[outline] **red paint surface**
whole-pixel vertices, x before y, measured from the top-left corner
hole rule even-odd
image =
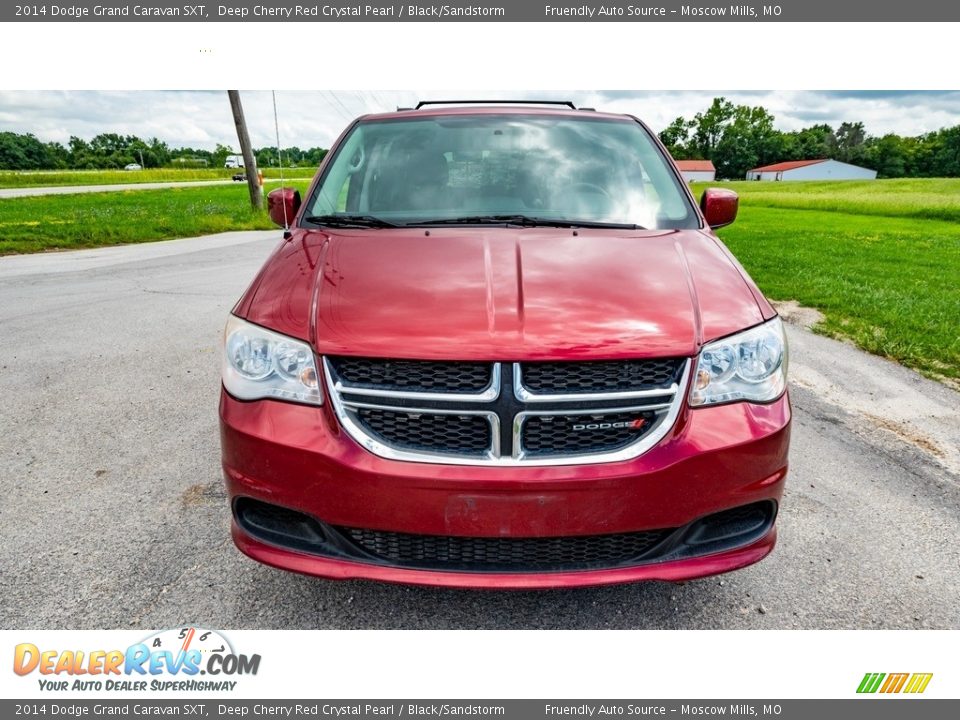
[[[662,231],[566,230],[550,228],[483,228],[445,229],[409,229],[293,230],[293,238],[279,246],[237,311],[254,323],[312,342],[319,353],[426,359],[542,359],[633,358],[694,355],[699,348],[698,325],[706,342],[762,322],[765,318],[748,282],[715,238],[701,230]]]
[[[595,465],[495,468],[396,462],[369,454],[339,430],[327,410],[273,401],[240,402],[223,393],[221,401],[223,464],[229,495],[250,497],[302,511],[334,525],[416,533],[474,536],[532,536],[601,534],[676,527],[713,512],[766,499],[780,500],[787,468],[790,410],[787,396],[769,405],[738,404],[684,411],[672,432],[652,450],[631,461]],[[276,565],[320,575],[350,571],[384,579],[409,575],[411,570],[394,575],[381,568],[351,569],[356,563],[340,563],[275,548],[256,550],[261,544],[248,537],[239,544],[247,552]],[[676,564],[690,574],[709,567],[708,574],[732,569],[753,554],[724,553],[703,566],[685,561]],[[496,576],[483,575],[491,587],[499,585]],[[619,582],[624,580],[602,580],[602,572],[590,581]],[[610,577],[626,577],[618,569]],[[485,584],[474,577],[470,585]]]
[[[717,188],[707,188],[702,195],[701,207],[706,223],[712,228],[720,228],[732,224],[738,215],[739,202],[737,193],[729,189]]]

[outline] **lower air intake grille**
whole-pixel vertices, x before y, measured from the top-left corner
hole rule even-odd
[[[491,425],[483,416],[471,415],[414,413],[361,407],[357,411],[358,418],[368,433],[392,446],[413,450],[462,454],[481,456],[492,447]]]
[[[635,564],[674,531],[662,530],[591,536],[536,538],[490,538],[420,535],[362,529],[339,528],[341,532],[366,552],[393,565],[426,568],[435,567],[450,570],[520,571],[553,570],[577,570]]]
[[[233,503],[235,521],[243,531],[262,542],[318,556],[399,568],[469,572],[512,572],[519,573],[556,572],[626,567],[718,553],[757,542],[772,529],[777,512],[777,503],[767,500],[701,517],[682,526],[673,528],[586,536],[536,537],[469,537],[422,534],[331,526],[308,514],[240,496]]]

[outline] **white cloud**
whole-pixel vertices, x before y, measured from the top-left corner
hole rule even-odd
[[[578,105],[634,114],[658,131],[679,115],[690,117],[707,106],[714,96],[721,95],[738,104],[763,105],[775,115],[778,128],[791,131],[823,121],[835,127],[844,121],[862,121],[873,136],[891,132],[913,135],[960,123],[960,92],[886,91],[767,91],[575,91],[567,93],[529,91],[520,93],[475,91],[468,94],[483,99],[517,97],[573,100]],[[236,137],[225,91],[0,91],[0,131],[31,132],[44,141],[67,142],[72,134],[87,139],[103,131],[159,138],[174,146],[191,146],[212,149],[218,142],[236,147]],[[281,141],[285,145],[328,147],[355,116],[414,104],[418,98],[461,97],[463,91],[322,91],[277,92]],[[242,92],[245,111],[253,143],[259,147],[276,143],[271,92]]]

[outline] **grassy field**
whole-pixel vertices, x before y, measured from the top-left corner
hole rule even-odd
[[[741,212],[737,222],[719,233],[768,296],[777,300],[793,300],[822,312],[826,320],[813,329],[827,335],[850,340],[867,351],[889,358],[955,385],[960,377],[960,223],[960,180],[896,180],[892,181],[813,183],[722,183],[741,193]]]
[[[193,169],[175,169],[168,168],[134,171],[113,170],[69,171],[0,171],[0,188],[127,184],[155,182],[179,182],[230,179],[233,174],[242,170],[219,168]],[[317,169],[311,168],[284,168],[284,178],[311,179]],[[279,170],[275,168],[263,168],[265,178],[279,177]]]
[[[894,360],[957,386],[960,376],[960,179],[814,183],[719,183],[742,194],[739,221],[719,233],[768,296],[775,300],[793,300],[822,312],[826,319],[814,330],[851,341],[866,350]],[[200,235],[230,230],[273,228],[265,213],[250,212],[245,185],[232,185],[59,196],[45,196],[0,200],[0,254],[79,248]],[[304,191],[309,181],[303,178],[292,184]]]
[[[275,228],[265,213],[251,211],[246,184],[231,185],[107,192],[0,199],[0,255],[64,249],[73,249],[203,235],[232,230]],[[308,180],[299,180],[288,184],[305,192]]]
[[[960,221],[960,179],[904,179],[875,181],[813,182],[724,182],[715,184],[738,191],[743,199],[743,206],[836,212],[850,214],[955,221]],[[695,184],[695,191],[707,185]]]

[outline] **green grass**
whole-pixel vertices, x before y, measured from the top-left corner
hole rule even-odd
[[[70,171],[0,171],[0,188],[67,186],[148,183],[152,182],[181,182],[230,179],[233,174],[242,170],[221,168],[189,169],[162,168],[136,171],[110,170]],[[284,178],[311,179],[317,168],[284,168]],[[275,168],[263,168],[265,178],[279,178],[279,170]]]
[[[831,336],[850,340],[865,350],[897,361],[929,376],[956,382],[960,375],[960,224],[926,217],[960,215],[960,180],[913,180],[866,183],[724,183],[741,193],[741,210],[737,222],[719,233],[769,298],[795,301],[822,311],[826,320],[813,329]]]
[[[891,217],[960,221],[960,178],[944,179],[904,179],[875,181],[787,182],[720,182],[711,185],[732,189],[740,194],[742,206],[787,208]],[[693,188],[697,196],[707,184],[697,183]]]
[[[251,209],[246,184],[153,190],[138,190],[0,199],[0,255],[83,248],[195,236],[235,230],[275,228],[264,212],[256,212]],[[289,184],[305,192],[308,181],[300,180]]]

